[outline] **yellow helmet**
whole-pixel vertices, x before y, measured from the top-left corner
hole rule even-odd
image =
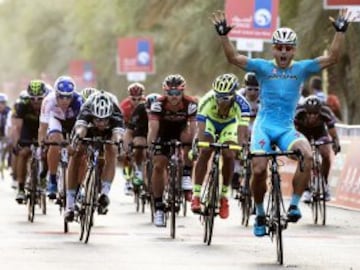
[[[212,84],[212,88],[216,93],[221,94],[233,94],[235,91],[239,86],[239,82],[237,76],[231,73],[227,73],[229,74],[223,74],[219,76],[214,80]]]

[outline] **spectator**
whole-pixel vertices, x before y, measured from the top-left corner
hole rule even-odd
[[[342,121],[341,105],[338,97],[334,93],[330,93],[327,98],[327,104],[333,112],[338,120]]]
[[[306,97],[308,97],[310,94],[309,88],[303,84],[301,86],[301,95],[298,103],[301,104],[302,104]]]
[[[320,77],[318,76],[314,76],[312,77],[311,77],[309,86],[310,88],[310,94],[317,96],[321,101],[321,102],[326,103],[326,95],[323,91],[322,85],[322,81]]]

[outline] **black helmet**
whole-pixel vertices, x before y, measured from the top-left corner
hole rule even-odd
[[[258,81],[257,81],[255,73],[251,72],[249,72],[245,74],[244,79],[244,85],[247,86],[259,86]]]
[[[184,77],[179,74],[170,74],[164,79],[163,84],[163,90],[169,90],[173,88],[179,89],[180,90],[184,90],[186,85],[186,81],[185,81]]]
[[[320,99],[316,96],[314,95],[310,95],[312,96],[309,96],[305,99],[303,104],[307,112],[318,113],[320,111],[321,105],[322,104]]]

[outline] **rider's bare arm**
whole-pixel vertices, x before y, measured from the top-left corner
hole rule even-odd
[[[147,145],[148,143],[149,147],[153,141],[154,142],[156,140],[158,133],[160,125],[159,120],[152,119],[154,120],[149,120],[148,127]]]
[[[48,123],[46,123],[40,122],[38,134],[38,143],[40,144],[45,140],[48,127]]]
[[[339,59],[341,46],[344,41],[345,37],[345,33],[349,24],[349,20],[351,13],[351,12],[348,13],[346,9],[343,9],[339,11],[339,15],[337,19],[335,20],[334,18],[330,17],[330,19],[336,31],[332,42],[327,55],[322,56],[318,57],[319,63],[322,69],[329,67],[337,63]]]

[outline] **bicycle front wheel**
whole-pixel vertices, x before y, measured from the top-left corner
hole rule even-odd
[[[275,235],[276,239],[277,255],[277,260],[280,265],[284,264],[283,263],[283,246],[282,231],[283,229],[281,217],[281,206],[282,202],[281,195],[280,184],[279,180],[275,175],[274,178],[274,185],[273,189],[275,217],[274,216],[275,226]]]
[[[33,222],[34,220],[35,212],[35,208],[37,196],[37,179],[38,167],[36,161],[33,159],[31,163],[31,167],[30,184],[29,196],[28,205],[28,221]]]
[[[210,245],[212,240],[214,224],[214,220],[217,213],[216,213],[218,201],[218,181],[219,173],[218,168],[215,168],[212,173],[212,175],[210,179],[209,180],[209,197],[208,210],[208,214],[205,218],[205,230],[207,233],[207,245]]]
[[[323,177],[321,177],[321,183],[319,187],[320,187],[320,194],[321,194],[319,202],[319,213],[321,217],[322,225],[325,226],[326,224],[326,203],[325,184],[326,186],[325,181]]]
[[[320,196],[320,181],[319,177],[314,175],[312,178],[311,186],[312,198],[311,204],[312,214],[314,224],[317,224],[318,220],[319,211],[321,199]]]

